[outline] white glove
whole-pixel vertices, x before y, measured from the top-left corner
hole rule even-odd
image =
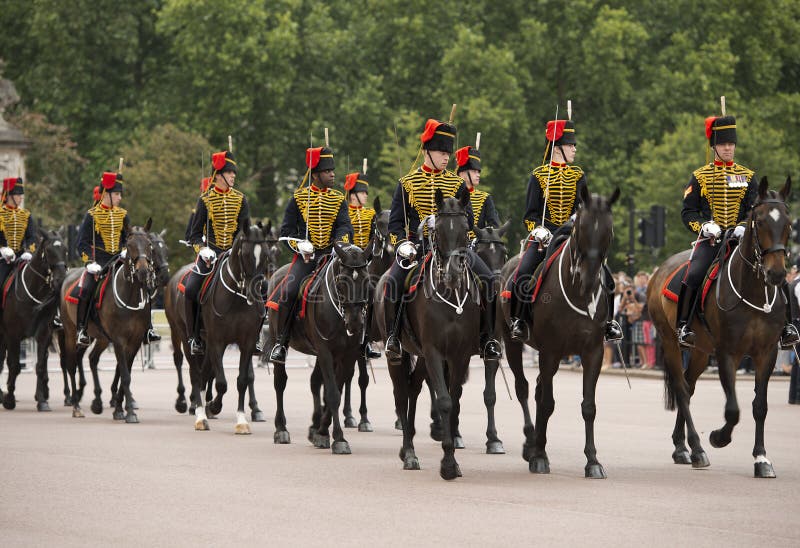
[[[532,239],[540,243],[545,246],[549,245],[552,238],[552,234],[546,227],[542,226],[537,226],[531,231],[531,235]]]
[[[32,258],[32,254],[29,252],[25,251],[20,255],[20,259],[23,261],[30,261]]]
[[[296,247],[299,253],[303,255],[310,255],[314,253],[314,246],[310,241],[306,240],[296,242]]]
[[[713,221],[708,221],[701,226],[701,236],[710,237],[715,239],[719,237],[721,233],[721,229],[718,224]]]
[[[123,248],[119,254],[122,259],[125,259],[127,256],[127,248]]]
[[[733,237],[739,239],[743,236],[745,231],[745,227],[741,225],[737,225],[734,229],[733,233]]]
[[[86,265],[86,269],[89,274],[94,275],[98,275],[102,271],[102,267],[97,263],[95,262],[91,262]]]
[[[416,248],[414,244],[409,241],[405,241],[400,244],[397,249],[397,253],[401,258],[409,260],[414,259],[416,255]]]
[[[200,250],[198,254],[201,259],[208,264],[213,263],[216,259],[216,254],[214,250],[208,247],[205,247]]]
[[[15,252],[9,247],[2,247],[0,250],[0,257],[5,260],[9,263],[14,261],[16,257]]]
[[[435,225],[436,219],[434,214],[431,214],[425,218],[425,220],[424,224],[429,230],[434,229],[435,229]]]

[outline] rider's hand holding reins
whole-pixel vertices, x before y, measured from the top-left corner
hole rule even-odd
[[[416,256],[416,247],[412,242],[408,241],[404,241],[398,246],[397,250],[397,254],[402,258],[408,260],[413,260]]]
[[[706,237],[713,239],[715,241],[720,237],[721,233],[721,228],[716,222],[712,221],[708,221],[701,226],[700,235]]]
[[[745,229],[746,228],[742,225],[738,225],[734,228],[733,233],[733,237],[737,239],[742,239],[740,238],[744,235]]]
[[[308,240],[301,240],[296,243],[296,247],[299,254],[300,253],[303,259],[306,263],[313,257],[314,251],[314,247],[312,243]]]
[[[94,276],[99,275],[102,270],[102,268],[98,263],[94,262],[91,262],[86,265],[86,270],[89,274]]]
[[[16,256],[13,250],[9,247],[2,247],[0,250],[0,255],[7,263],[11,263],[15,260]]]
[[[530,236],[533,240],[540,244],[540,247],[546,248],[550,243],[552,239],[552,235],[550,231],[545,227],[540,225],[536,227],[531,231]]]
[[[216,260],[216,254],[214,250],[208,247],[204,247],[199,251],[198,255],[200,259],[204,261],[206,265],[210,267]]]
[[[23,261],[30,261],[32,258],[32,254],[29,252],[25,251],[20,255],[20,259]]]

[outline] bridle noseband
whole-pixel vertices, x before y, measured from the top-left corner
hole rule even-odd
[[[763,200],[759,201],[753,205],[750,217],[750,221],[753,234],[753,238],[755,243],[754,248],[754,253],[755,259],[752,265],[754,269],[763,270],[763,258],[772,253],[779,252],[783,252],[785,258],[789,254],[783,243],[779,243],[770,247],[765,249],[761,243],[757,225],[754,216],[756,208],[766,204],[781,205],[786,209],[788,215],[788,209],[784,201],[773,198]]]

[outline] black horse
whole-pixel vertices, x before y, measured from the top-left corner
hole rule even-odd
[[[581,409],[585,425],[585,454],[587,458],[584,475],[588,478],[606,478],[605,471],[597,459],[594,438],[594,421],[596,413],[595,392],[602,362],[604,334],[603,328],[606,321],[606,292],[602,284],[602,267],[613,239],[613,221],[611,208],[620,196],[617,188],[609,199],[590,194],[584,185],[579,194],[580,204],[571,234],[542,281],[537,298],[533,305],[533,325],[529,326],[527,344],[539,350],[539,372],[536,389],[536,421],[534,429],[528,406],[528,384],[522,368],[523,343],[512,341],[510,337],[510,314],[508,298],[498,301],[504,317],[503,328],[507,359],[515,378],[515,391],[523,410],[525,442],[522,457],[529,462],[529,470],[534,473],[550,473],[549,460],[545,449],[547,438],[547,423],[554,410],[553,377],[558,370],[560,361],[564,356],[580,354],[583,367],[583,398]],[[510,260],[503,269],[504,284],[513,273],[520,258],[519,254]]]
[[[107,273],[104,297],[90,314],[88,334],[101,345],[113,343],[121,385],[120,389],[124,396],[117,399],[113,419],[120,420],[124,418],[127,423],[139,423],[130,386],[133,361],[142,344],[150,322],[151,304],[150,295],[155,285],[155,271],[153,265],[153,250],[148,234],[153,220],[149,219],[144,227],[131,227],[124,245],[126,253],[111,264]],[[61,352],[62,367],[67,369],[72,393],[73,417],[80,418],[84,416],[80,407],[80,403],[85,385],[84,371],[76,344],[76,322],[77,306],[66,299],[73,283],[83,274],[85,269],[70,269],[62,286],[60,295],[61,315],[64,327],[58,335]],[[98,413],[102,409],[100,384],[95,363],[92,369],[95,398],[92,403],[93,412]],[[76,371],[79,375],[79,382],[75,379]]]
[[[455,456],[454,434],[456,430],[463,384],[467,379],[470,356],[478,353],[478,342],[480,307],[478,288],[467,265],[467,243],[469,194],[464,192],[460,198],[446,198],[437,188],[435,196],[436,211],[434,226],[429,235],[431,252],[421,267],[415,291],[406,297],[406,309],[401,341],[403,351],[401,359],[389,359],[389,371],[393,382],[395,403],[403,428],[403,444],[399,455],[406,470],[419,470],[419,463],[414,448],[416,402],[425,374],[433,387],[437,407],[442,418],[442,446],[444,453],[440,468],[440,476],[448,481],[461,475]],[[376,288],[375,312],[382,334],[382,338],[386,338],[384,287],[389,276],[384,275]],[[424,358],[425,367],[412,368],[411,353]]]
[[[711,464],[701,444],[690,413],[690,399],[694,392],[697,379],[707,365],[709,353],[716,355],[719,365],[718,373],[726,398],[723,427],[710,433],[710,442],[713,447],[724,447],[730,443],[733,429],[739,420],[740,413],[735,390],[736,370],[744,355],[750,356],[755,366],[755,397],[752,403],[752,412],[756,423],[754,451],[754,477],[775,478],[774,465],[767,459],[764,444],[764,428],[767,411],[767,387],[777,356],[778,344],[785,317],[785,302],[780,291],[786,275],[787,242],[791,231],[791,219],[785,201],[790,194],[791,180],[787,179],[780,192],[769,191],[766,177],[760,181],[758,198],[748,215],[745,232],[734,252],[722,263],[704,304],[702,318],[694,320],[697,341],[690,354],[688,367],[683,371],[681,351],[678,345],[675,330],[676,305],[661,293],[665,282],[676,269],[688,260],[690,252],[685,251],[669,258],[652,277],[648,286],[648,310],[664,343],[666,408],[678,411],[672,437],[675,449],[672,456],[675,463],[690,464],[697,469]],[[687,432],[691,455],[686,447]]]
[[[59,231],[40,230],[35,252],[29,262],[24,261],[10,274],[13,278],[3,297],[5,301],[2,313],[0,348],[0,372],[7,353],[9,374],[7,381],[7,392],[2,398],[4,409],[14,409],[16,405],[15,392],[16,379],[20,371],[20,346],[23,339],[33,337],[37,342],[37,355],[36,368],[37,382],[35,396],[38,411],[50,411],[47,362],[52,334],[52,322],[58,308],[58,294],[66,274],[66,250]]]
[[[334,454],[350,454],[351,450],[343,434],[339,417],[339,406],[345,378],[352,373],[360,348],[366,308],[370,291],[370,284],[367,270],[369,255],[356,246],[336,243],[333,248],[334,253],[318,271],[305,292],[306,298],[305,307],[300,307],[299,316],[295,321],[289,346],[297,351],[317,357],[317,375],[312,374],[311,385],[314,407],[308,438],[318,448],[330,448]],[[275,385],[277,404],[274,443],[289,443],[291,439],[286,427],[283,397],[287,379],[285,364],[275,364]],[[277,271],[270,280],[269,293],[286,276],[289,264]],[[319,397],[320,379],[324,385],[324,412]],[[333,444],[330,443],[329,425],[333,422]],[[270,308],[270,315],[277,315],[278,311]],[[277,325],[273,317],[270,326]],[[277,334],[272,333],[273,341]]]

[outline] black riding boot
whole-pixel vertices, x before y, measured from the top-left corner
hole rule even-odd
[[[781,333],[780,340],[780,347],[785,350],[792,349],[796,344],[800,343],[800,334],[792,322],[792,311],[790,289],[788,284],[784,283],[781,288],[786,304],[785,308],[786,312],[786,322]]]
[[[158,333],[153,326],[152,321],[152,317],[148,325],[148,329],[145,335],[144,342],[145,344],[149,344],[160,341],[162,338]]]
[[[614,294],[613,290],[606,298],[608,310],[607,313],[607,320],[605,326],[605,331],[604,338],[606,342],[620,342],[623,338],[623,332],[621,326],[614,318]]]
[[[385,351],[387,358],[392,358],[399,359],[402,354],[401,344],[399,339],[402,326],[402,318],[405,306],[405,302],[401,299],[396,306],[393,317],[391,313],[386,314],[386,323],[389,330],[385,347]],[[389,311],[387,306],[387,312]]]
[[[77,329],[76,346],[86,348],[92,343],[87,331],[90,296],[83,296],[79,298],[76,316]]]
[[[677,308],[677,317],[676,326],[679,345],[686,348],[694,348],[695,334],[689,327],[692,319],[699,291],[695,288],[690,287],[682,283],[678,299]]]
[[[261,335],[263,327],[266,317],[266,312],[259,323],[259,327],[257,333],[257,337],[254,351],[252,355],[258,356],[262,355],[264,350]]]
[[[516,295],[513,289],[509,298],[510,304],[510,335],[511,339],[518,342],[522,342],[526,339],[527,323],[529,319],[529,314],[531,307],[530,302],[521,302]]]
[[[200,329],[199,309],[198,303],[187,297],[185,299],[185,317],[189,345],[191,355],[202,355],[205,351],[205,346],[199,334]]]
[[[485,299],[486,304],[485,309],[481,312],[480,325],[480,356],[485,360],[497,360],[501,358],[502,354],[500,344],[494,336],[496,316],[496,299]]]
[[[796,361],[792,366],[791,372],[788,403],[791,404],[800,404],[800,365]]]
[[[373,306],[369,305],[365,314],[364,337],[361,346],[361,355],[368,359],[376,359],[381,357],[381,353],[378,351],[373,349],[370,343],[370,338],[371,324],[373,312]]]
[[[269,360],[276,364],[284,364],[286,359],[288,343],[290,342],[291,330],[294,320],[297,303],[300,298],[296,298],[291,304],[290,308],[282,323],[279,315],[279,329],[280,333],[277,341],[271,351]]]

